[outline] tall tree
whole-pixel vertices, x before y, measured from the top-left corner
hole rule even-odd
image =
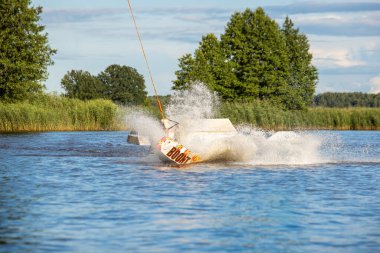
[[[184,55],[180,60],[180,70],[176,72],[177,78],[174,82],[173,90],[178,90],[188,88],[188,85],[194,82],[201,82],[207,85],[210,89],[218,92],[223,98],[228,99],[234,98],[235,94],[234,85],[236,81],[235,77],[231,71],[231,67],[226,57],[218,39],[214,34],[209,34],[201,38],[203,40],[199,43],[199,47],[194,54],[194,58],[189,54]]]
[[[195,75],[195,70],[194,72],[195,66],[195,60],[191,54],[186,54],[180,58],[179,61],[179,67],[180,69],[175,72],[177,79],[173,81],[173,85],[172,89],[175,90],[181,90],[188,89],[192,82],[197,81]]]
[[[294,28],[294,24],[290,18],[286,17],[282,28],[282,32],[284,35],[286,43],[286,47],[290,65],[290,74],[288,78],[288,83],[294,97],[294,101],[293,105],[294,109],[301,109],[307,106],[311,105],[315,91],[316,83],[317,85],[318,76],[317,69],[312,64],[312,54],[309,53],[309,45],[307,37],[304,34],[300,33],[298,28]]]
[[[97,76],[102,82],[105,87],[105,96],[115,102],[123,104],[143,104],[147,96],[147,92],[145,90],[145,82],[143,76],[138,73],[136,69],[128,66],[122,66],[114,64],[109,66],[102,72]]]
[[[198,49],[195,51],[194,56],[188,55],[180,59],[180,66],[181,70],[177,71],[177,79],[174,83],[174,89],[186,88],[189,85],[184,82],[197,80],[205,83],[213,90],[218,92],[220,96],[226,99],[262,99],[275,101],[277,103],[286,103],[288,95],[287,83],[287,79],[289,75],[289,65],[284,37],[281,33],[280,29],[276,22],[266,15],[262,8],[259,8],[254,11],[247,9],[243,12],[237,12],[232,15],[219,41],[213,34],[203,37]]]
[[[287,85],[286,80],[289,72],[288,67],[288,61],[285,48],[285,42],[275,21],[265,14],[263,8],[257,8],[254,12],[248,8],[242,13],[238,12],[233,14],[226,27],[225,33],[221,37],[221,42],[227,53],[227,58],[231,60],[234,64],[233,71],[239,81],[238,94],[240,98],[255,98],[275,100],[283,100],[286,92]]]
[[[82,100],[86,100],[98,98],[105,98],[104,91],[105,93],[105,88],[102,82],[95,76],[91,75],[88,71],[76,70],[71,70],[65,74],[61,81],[61,86],[66,90],[65,96],[72,98],[77,98]]]
[[[0,99],[7,100],[14,100],[26,98],[28,94],[42,91],[43,86],[40,82],[46,80],[47,76],[47,66],[53,63],[51,57],[56,51],[49,47],[47,33],[44,33],[44,27],[38,23],[40,19],[40,15],[42,11],[42,7],[31,7],[31,0],[1,0],[0,3]]]
[[[311,64],[312,55],[308,53],[309,49],[307,38],[291,25],[286,29],[281,30],[277,23],[267,15],[262,8],[258,8],[254,11],[247,9],[243,12],[234,13],[227,24],[224,32],[219,39],[213,33],[203,37],[194,55],[188,54],[179,59],[180,70],[176,71],[177,79],[173,83],[173,89],[185,89],[195,81],[200,81],[204,83],[211,89],[218,92],[221,97],[228,100],[241,99],[247,100],[255,99],[268,100],[289,109],[301,109],[310,104],[314,92],[317,79],[317,71]]]

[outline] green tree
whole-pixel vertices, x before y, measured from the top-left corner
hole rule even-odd
[[[287,81],[294,97],[293,108],[296,109],[301,109],[312,104],[318,77],[317,69],[312,64],[312,54],[309,53],[309,45],[307,37],[304,34],[300,33],[298,28],[294,28],[294,24],[290,18],[286,17],[282,28],[282,32],[284,35],[286,43],[286,47],[290,65],[290,74]]]
[[[66,90],[65,96],[72,98],[77,98],[82,100],[86,100],[100,98],[104,98],[105,96],[104,94],[105,88],[102,82],[95,76],[91,75],[88,71],[76,70],[72,70],[67,72],[64,76],[61,81],[61,86]]]
[[[284,102],[287,88],[286,80],[289,73],[289,66],[285,46],[285,41],[279,30],[278,24],[268,16],[267,16],[262,8],[257,8],[254,12],[248,8],[242,13],[238,12],[233,14],[226,27],[225,33],[221,37],[221,42],[227,53],[227,58],[234,62],[232,70],[240,84],[237,88],[238,90],[237,95],[241,98],[258,98],[264,100],[270,100],[278,102]]]
[[[42,7],[30,7],[31,0],[1,0],[0,3],[0,99],[5,100],[15,100],[27,98],[28,94],[35,93],[42,91],[44,86],[40,83],[47,79],[47,66],[53,64],[51,57],[56,51],[50,48],[47,35],[44,31],[44,27],[38,23],[40,19],[40,15],[42,11]]]
[[[194,68],[195,68],[195,60],[192,56],[191,54],[185,54],[184,56],[179,59],[179,67],[180,69],[175,72],[177,79],[173,81],[174,86],[171,88],[174,90],[181,90],[188,89],[190,84],[195,81],[199,81],[197,80],[196,80]]]
[[[211,89],[218,92],[221,97],[227,100],[252,100],[257,99],[266,100],[289,109],[301,109],[310,104],[313,96],[317,79],[317,71],[311,64],[312,55],[308,53],[309,47],[306,36],[299,33],[298,29],[294,29],[292,24],[286,23],[288,25],[282,31],[277,23],[264,13],[263,8],[258,8],[254,11],[247,9],[243,12],[234,13],[227,24],[224,32],[219,39],[213,33],[203,37],[194,55],[188,54],[179,59],[180,70],[176,71],[177,78],[173,83],[173,90],[187,89],[191,83],[198,81],[205,83]],[[292,52],[296,49],[300,52]]]
[[[128,66],[122,66],[114,64],[109,66],[102,72],[97,76],[101,81],[105,87],[105,97],[110,99],[115,102],[123,104],[143,104],[147,96],[147,92],[145,90],[145,82],[143,76],[138,73],[136,69]]]
[[[218,39],[214,34],[208,34],[202,38],[198,48],[194,54],[194,58],[189,54],[184,55],[179,61],[181,70],[176,72],[177,78],[174,82],[173,90],[179,90],[188,88],[188,85],[195,82],[201,82],[207,85],[211,89],[218,92],[224,99],[229,99],[234,98],[235,89],[233,84],[237,81],[231,70],[230,62],[228,62]]]

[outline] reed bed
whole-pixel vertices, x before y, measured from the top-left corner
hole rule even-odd
[[[126,108],[115,104],[111,101],[99,99],[86,101],[45,94],[32,97],[26,101],[13,103],[0,102],[0,132],[58,131],[84,131],[107,130],[126,130],[125,115],[130,111],[141,110],[152,116],[159,118],[159,112],[151,106],[132,108]],[[300,130],[315,129],[338,130],[380,130],[380,108],[331,108],[317,107],[302,111],[287,111],[262,101],[255,101],[251,102],[223,102],[218,109],[217,117],[229,118],[235,124],[248,124],[259,128],[271,130]]]
[[[74,131],[97,130],[118,130],[124,127],[122,119],[122,109],[110,101],[101,99],[95,100],[83,101],[76,99],[71,99],[63,97],[50,95],[40,95],[31,98],[27,101],[12,103],[4,103],[0,102],[0,132],[52,131]]]
[[[249,103],[236,103],[228,102],[221,105],[218,116],[229,118],[235,124],[249,124],[256,127],[273,130],[292,130],[313,129],[336,130],[380,130],[380,108],[327,108],[319,107],[301,111],[289,111],[281,109],[264,102],[257,101]]]

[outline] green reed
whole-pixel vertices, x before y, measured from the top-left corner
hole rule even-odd
[[[71,99],[63,97],[50,95],[40,95],[32,97],[27,101],[11,103],[4,103],[0,102],[0,132],[39,131],[63,131],[102,130],[118,130],[124,128],[121,114],[122,109],[110,101],[101,99],[95,100],[83,101],[76,99]]]
[[[0,102],[0,132],[46,131],[73,131],[96,130],[119,130],[126,129],[125,116],[130,110],[144,110],[148,114],[160,118],[157,109],[150,106],[137,108],[131,107],[127,108],[116,105],[110,101],[101,99],[85,101],[45,94],[32,97],[22,102],[8,103]],[[255,101],[251,102],[225,102],[220,104],[217,117],[227,117],[235,124],[249,124],[256,127],[273,130],[317,129],[346,130],[380,130],[380,108],[325,108],[319,107],[301,111],[287,111],[263,101]]]
[[[342,130],[380,130],[380,108],[323,108],[319,107],[301,111],[288,111],[271,105],[265,102],[256,101],[254,102],[240,102],[238,103],[228,102],[221,104],[218,117],[224,117],[229,118],[235,124],[249,124],[264,129],[281,130],[304,129],[319,129]]]

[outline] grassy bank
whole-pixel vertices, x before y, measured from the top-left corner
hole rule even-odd
[[[260,102],[253,102],[251,103],[225,103],[221,105],[219,112],[219,116],[229,118],[233,123],[237,124],[246,123],[263,129],[280,130],[305,129],[356,130],[380,130],[380,108],[310,108],[306,111],[286,111],[272,106],[266,103]]]
[[[96,100],[84,101],[49,95],[40,95],[33,97],[26,101],[13,103],[4,103],[0,102],[0,132],[46,131],[71,131],[94,130],[117,130],[124,127],[120,118],[121,116],[120,108],[110,101],[104,100]]]
[[[23,102],[11,103],[0,103],[0,132],[48,131],[75,131],[98,130],[119,130],[126,129],[124,117],[127,113],[125,109],[107,100],[96,100],[84,101],[49,95],[40,95]],[[257,101],[255,102],[223,103],[219,106],[217,117],[227,117],[235,124],[247,124],[264,129],[273,130],[316,129],[355,130],[380,130],[380,108],[311,108],[305,111],[286,111],[264,102]],[[144,110],[149,114],[159,116],[157,108],[151,106],[143,108],[139,106],[137,110]],[[137,109],[128,108],[133,111]]]

